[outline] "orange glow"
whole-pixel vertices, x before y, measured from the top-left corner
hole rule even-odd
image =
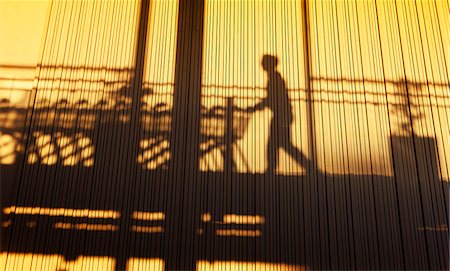
[[[223,223],[226,224],[249,224],[253,225],[258,224],[264,224],[264,217],[257,215],[254,216],[250,215],[245,215],[229,214],[225,214],[223,218]]]
[[[418,230],[421,231],[436,231],[440,232],[438,231],[448,232],[449,229],[447,225],[443,224],[441,225],[436,226],[438,227],[419,227]]]
[[[74,229],[75,227],[75,225],[71,223],[67,223],[57,222],[59,223],[55,223],[54,226],[55,229],[60,229],[67,230]]]
[[[33,135],[36,141],[35,149],[38,151],[34,152],[29,152],[27,160],[29,164],[33,164],[37,162],[40,157],[42,164],[50,165],[54,165],[58,160],[62,160],[63,166],[74,166],[80,164],[86,167],[93,167],[93,160],[94,148],[90,138],[86,137],[81,134],[78,134],[70,136],[64,136],[60,134],[53,135],[45,134],[36,131]]]
[[[65,223],[59,222],[54,224],[54,228],[56,229],[71,230],[76,230],[97,231],[116,231],[118,230],[118,226],[109,224],[99,224],[79,223]]]
[[[193,252],[169,261],[186,260],[186,266],[197,261],[197,270],[310,270],[299,263],[351,266],[407,266],[414,261],[431,267],[446,249],[440,244],[449,229],[443,204],[449,197],[443,192],[450,183],[450,0],[383,1],[275,0],[201,0],[204,16],[195,17],[197,0],[89,0],[85,1],[45,0],[0,0],[0,176],[5,205],[0,229],[12,240],[1,241],[2,249],[55,254],[0,252],[0,270],[117,270],[115,255],[124,250],[124,256],[177,255],[192,242]],[[265,54],[278,58],[277,71],[286,85],[286,103],[277,107],[291,110],[289,128],[291,145],[313,162],[309,169],[285,147],[276,149],[277,167],[269,172],[273,154],[269,155],[277,112],[272,108],[254,109],[268,97],[270,77],[261,63]],[[128,258],[125,270],[162,270],[169,265],[159,258]],[[256,255],[225,253],[236,246],[247,247],[262,244]],[[140,28],[141,3],[150,3],[147,27]],[[286,263],[252,262],[261,254],[273,261],[286,258]],[[85,252],[104,256],[66,255],[92,244]],[[403,152],[396,150],[398,138],[409,140]],[[177,254],[165,253],[179,241]],[[95,205],[112,210],[91,210]],[[27,202],[30,206],[8,206]],[[180,9],[186,3],[188,12]]]
[[[72,261],[64,259],[63,256],[54,254],[48,255],[26,253],[0,253],[0,265],[3,271],[36,270],[41,270],[43,266],[47,270],[85,271],[95,271],[99,270],[106,271],[110,270],[111,271],[115,270],[115,259],[108,257],[98,257],[81,255],[76,259]],[[143,258],[129,258],[126,265],[126,271],[150,270],[155,271],[164,270],[164,262],[162,259],[154,258],[147,259]]]
[[[164,269],[164,262],[162,259],[154,258],[149,259],[141,258],[129,258],[127,262],[127,267],[126,271],[137,271],[146,270],[159,271],[163,271]]]
[[[264,224],[265,220],[263,216],[255,215],[250,215],[228,214],[224,214],[223,219],[222,221],[212,221],[212,217],[210,213],[205,213],[201,215],[201,220],[204,222],[211,222],[221,224],[245,224],[249,225]]]
[[[178,0],[154,0],[150,2],[150,11],[147,36],[147,44],[145,60],[145,67],[143,77],[143,88],[148,91],[142,95],[143,110],[141,110],[142,118],[142,126],[147,132],[169,134],[171,127],[171,119],[170,114],[173,104],[174,83],[177,39]],[[151,170],[166,165],[171,158],[170,153],[170,142],[166,138],[158,142],[159,138],[151,138],[140,140],[141,153],[137,157],[138,163],[142,164],[143,168]],[[165,42],[160,42],[162,37]]]
[[[131,228],[132,231],[142,233],[162,233],[164,232],[164,228],[160,226],[141,226],[133,225]]]
[[[313,131],[317,153],[317,164],[321,172],[333,174],[372,174],[393,176],[390,136],[419,136],[434,138],[440,178],[443,182],[450,180],[450,94],[449,90],[450,51],[446,45],[450,43],[448,5],[445,1],[344,2],[310,1],[309,6],[310,54],[312,103],[315,126]],[[124,106],[130,106],[131,98],[118,92],[128,86],[132,74],[139,8],[138,1],[118,1],[117,6],[109,1],[69,2],[44,0],[40,1],[0,1],[0,17],[3,24],[14,26],[0,29],[0,38],[9,41],[0,45],[0,108],[9,110],[0,119],[0,164],[11,165],[16,163],[16,153],[25,147],[21,142],[23,126],[33,89],[37,90],[34,109],[50,111],[45,114],[34,114],[34,120],[44,126],[92,129],[97,121],[95,114],[87,113],[80,122],[78,113],[65,112],[63,121],[51,110],[58,106],[68,109],[93,109],[101,103],[103,110],[118,110],[120,100]],[[291,130],[293,144],[308,157],[307,105],[306,76],[304,69],[303,26],[300,18],[304,15],[301,1],[234,1],[227,5],[215,0],[206,0],[205,5],[205,22],[202,76],[202,110],[206,113],[214,107],[226,108],[228,99],[233,98],[233,105],[242,108],[252,107],[264,98],[267,77],[260,65],[262,55],[269,54],[279,57],[279,71],[286,82],[294,119]],[[150,1],[150,6],[143,86],[148,91],[142,95],[142,127],[145,132],[158,132],[167,137],[170,131],[177,39],[178,1]],[[266,109],[251,113],[234,112],[231,153],[235,171],[243,173],[263,173],[267,167],[267,146],[272,112]],[[26,156],[28,164],[54,165],[59,161],[65,166],[95,167],[93,142],[87,137],[75,137],[37,132],[34,149]],[[201,135],[215,138],[200,142],[201,156],[198,167],[202,171],[224,171],[225,116],[201,117]],[[135,159],[147,170],[166,166],[170,158],[170,141],[166,139],[141,138],[141,150]],[[280,148],[277,173],[283,175],[302,175],[306,170],[287,153]],[[86,22],[72,28],[68,18],[59,19],[57,10],[62,8],[86,18]],[[93,58],[92,41],[107,55],[124,52],[120,57]],[[116,22],[109,17],[119,10],[126,10],[129,16],[126,21]],[[43,48],[57,34],[62,32],[58,48]],[[118,119],[127,123],[130,116],[119,114]],[[105,14],[93,14],[94,7],[100,7]],[[214,14],[218,12],[228,14],[226,20]],[[65,50],[53,58],[51,50]],[[76,34],[78,42],[71,42]]]
[[[115,262],[114,258],[107,257],[81,256],[74,260],[73,261],[65,260],[63,256],[54,254],[47,255],[26,253],[0,253],[0,265],[4,271],[35,270],[41,270],[43,266],[47,270],[56,270],[79,271],[91,271],[102,270],[106,271],[110,270],[114,270]]]
[[[307,157],[307,131],[304,126],[306,122],[306,86],[303,67],[303,49],[299,38],[303,36],[301,24],[302,10],[301,1],[232,1],[224,6],[222,1],[208,0],[205,3],[205,22],[203,58],[202,97],[201,101],[205,114],[217,107],[226,108],[228,100],[233,97],[233,106],[241,108],[251,108],[267,96],[265,89],[267,77],[261,66],[261,57],[266,54],[276,55],[279,59],[279,70],[286,82],[291,103],[295,117],[291,129],[293,145],[302,150]],[[264,173],[267,166],[266,148],[268,140],[268,126],[273,113],[267,109],[253,113],[235,112],[233,116],[233,133],[235,137],[232,148],[232,157],[236,166],[235,171],[245,173]],[[213,146],[200,158],[200,171],[223,171],[225,145]],[[219,140],[224,140],[226,130],[224,116],[211,119],[204,117],[201,121],[202,134],[215,137]],[[287,175],[303,174],[304,168],[281,152],[277,173]],[[216,14],[227,14],[226,19]],[[283,37],[282,33],[293,33]],[[281,45],[277,47],[275,41]]]
[[[155,169],[170,160],[169,144],[169,140],[164,140],[151,147],[150,146],[158,141],[155,139],[150,139],[148,140],[141,140],[140,145],[142,150],[142,154],[137,157],[137,162],[142,163],[146,169]],[[157,154],[163,152],[162,156]]]
[[[209,213],[204,213],[203,215],[202,213],[201,220],[204,222],[211,222],[211,214]]]
[[[249,271],[258,271],[262,270],[267,271],[302,271],[311,270],[307,266],[286,264],[282,263],[251,262],[227,261],[215,261],[211,262],[207,261],[198,261],[196,271],[217,271],[221,270],[234,271],[244,270]]]
[[[0,164],[14,164],[15,162],[15,153],[17,145],[17,141],[13,136],[5,134],[0,134]]]
[[[11,220],[7,220],[7,221],[2,222],[2,227],[5,228],[6,228],[12,225],[12,221]]]
[[[221,236],[228,236],[247,237],[260,237],[261,235],[261,231],[259,230],[247,230],[229,229],[220,229],[216,230],[216,235]]]
[[[441,171],[441,180],[449,180],[450,143],[450,129],[448,125],[450,102],[448,89],[449,81],[449,65],[444,63],[444,58],[448,59],[450,50],[443,44],[449,44],[449,32],[444,25],[449,24],[448,5],[443,1],[382,1],[370,2],[362,1],[342,2],[311,1],[309,5],[311,37],[311,71],[314,106],[316,143],[318,154],[317,163],[324,172],[343,174],[378,174],[386,176],[393,176],[390,135],[411,136],[413,126],[415,136],[435,138]],[[411,119],[408,110],[408,97],[411,105]],[[438,36],[430,34],[439,32]]]
[[[132,218],[138,220],[151,221],[160,220],[164,220],[165,216],[163,212],[150,212],[134,211],[132,215]]]
[[[78,209],[52,208],[30,207],[18,206],[11,206],[3,209],[3,213],[6,215],[12,214],[23,215],[42,215],[51,216],[74,217],[96,218],[113,219],[117,219],[120,217],[120,213],[116,211],[108,210],[100,210]]]

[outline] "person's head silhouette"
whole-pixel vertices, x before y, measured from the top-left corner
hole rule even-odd
[[[278,63],[278,59],[276,56],[270,55],[264,55],[262,59],[262,63],[261,64],[263,68],[266,72],[274,72]]]

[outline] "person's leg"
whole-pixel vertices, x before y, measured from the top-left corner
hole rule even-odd
[[[275,174],[275,172],[277,164],[277,150],[278,148],[276,130],[274,123],[271,123],[270,129],[269,132],[270,132],[269,137],[267,148],[267,158],[268,166],[266,172],[266,173],[271,174]]]
[[[295,146],[293,145],[291,140],[289,128],[285,129],[283,129],[283,136],[285,136],[285,140],[283,146],[283,147],[288,154],[293,158],[294,158],[296,162],[300,164],[306,170],[308,170],[309,162],[308,158]]]

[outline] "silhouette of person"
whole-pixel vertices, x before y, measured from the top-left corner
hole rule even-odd
[[[262,66],[268,75],[268,80],[266,89],[267,93],[267,97],[253,107],[248,108],[247,112],[262,110],[267,107],[272,111],[273,115],[270,126],[269,137],[267,149],[268,168],[266,172],[270,174],[274,174],[278,163],[278,150],[282,148],[303,167],[308,171],[308,160],[300,150],[292,144],[290,133],[291,124],[293,123],[293,114],[286,87],[285,82],[281,75],[277,70],[278,58],[271,55],[264,55],[262,59]]]

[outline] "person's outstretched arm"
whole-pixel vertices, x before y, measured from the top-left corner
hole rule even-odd
[[[246,112],[247,113],[251,113],[255,111],[263,110],[264,108],[268,106],[268,99],[266,98],[264,99],[255,105],[250,107],[244,108],[238,107],[236,106],[234,107],[236,111]]]
[[[263,100],[258,103],[254,106],[247,109],[251,109],[251,111],[250,112],[254,111],[258,111],[262,110],[266,107],[268,106],[268,100],[269,99],[265,98]]]

